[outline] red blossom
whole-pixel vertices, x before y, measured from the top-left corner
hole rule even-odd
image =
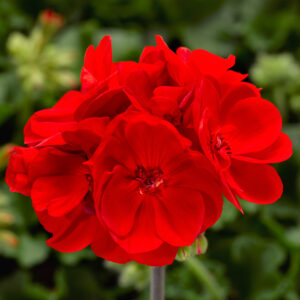
[[[282,193],[282,183],[275,169],[267,164],[271,163],[277,163],[288,159],[292,154],[292,144],[288,136],[281,132],[282,122],[280,111],[270,102],[261,98],[257,88],[250,84],[242,83],[233,87],[221,98],[212,81],[203,81],[195,94],[194,108],[195,128],[198,134],[200,145],[207,158],[213,163],[220,176],[226,197],[241,210],[237,197],[252,202],[262,204],[272,203],[279,199]]]
[[[109,229],[114,240],[129,253],[141,253],[156,249],[164,243],[177,247],[191,245],[198,234],[202,232],[216,221],[221,213],[222,201],[218,183],[209,164],[201,154],[189,150],[190,142],[181,136],[171,124],[147,114],[135,113],[128,113],[116,120],[111,126],[105,141],[92,157],[90,164],[93,171],[94,185],[94,197],[96,205],[97,214]]]
[[[292,146],[288,137],[281,132],[281,116],[273,104],[261,98],[259,91],[255,86],[242,81],[246,76],[229,69],[234,65],[235,59],[232,55],[225,59],[203,50],[177,49],[176,53],[170,50],[161,37],[157,36],[157,45],[145,48],[138,62],[112,62],[111,37],[105,36],[96,48],[90,46],[86,53],[81,74],[81,91],[69,91],[51,108],[36,112],[29,120],[24,130],[24,140],[27,147],[16,147],[12,153],[6,175],[6,180],[11,190],[31,197],[33,206],[40,222],[52,236],[47,242],[50,247],[63,252],[78,251],[90,245],[95,254],[105,259],[120,263],[125,263],[132,260],[143,264],[158,266],[172,263],[179,248],[191,245],[197,237],[217,221],[222,211],[222,193],[242,211],[238,198],[261,204],[272,203],[280,197],[282,192],[282,183],[274,168],[267,164],[285,161],[292,153]]]

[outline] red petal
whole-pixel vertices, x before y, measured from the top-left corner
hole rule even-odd
[[[149,266],[162,266],[172,264],[176,256],[178,249],[179,248],[175,247],[169,245],[165,243],[164,242],[161,246],[153,251],[137,254],[131,254],[131,258],[135,261],[139,263],[148,265]]]
[[[53,108],[49,109],[42,110],[35,113],[29,120],[24,129],[24,139],[26,144],[31,145],[36,144],[40,142],[45,139],[57,134],[64,130],[72,128],[74,124],[74,112],[80,104],[84,101],[84,97],[80,92],[74,91],[70,91],[63,96]]]
[[[110,117],[112,118],[126,110],[130,104],[130,102],[127,97],[124,93],[121,88],[115,88],[104,92],[82,103],[78,108],[74,114],[74,118],[78,121],[80,121],[86,118],[99,117]]]
[[[180,135],[176,129],[168,122],[150,116],[145,114],[139,114],[134,122],[132,122],[126,127],[125,136],[133,150],[138,165],[142,166],[145,168],[153,168],[159,166],[163,166],[163,164],[184,151],[185,147],[189,146],[189,141]]]
[[[135,107],[142,111],[147,110],[150,104],[149,102],[152,96],[152,92],[154,87],[149,77],[145,71],[141,70],[138,70],[130,74],[126,80],[125,87],[125,91],[132,103]]]
[[[31,196],[34,208],[38,211],[42,211],[48,209],[49,216],[57,217],[65,215],[66,213],[70,211],[82,201],[86,195],[89,189],[89,184],[85,176],[61,175],[63,176],[50,176],[40,177],[35,180],[32,187]]]
[[[178,187],[171,187],[167,186],[164,190],[162,195],[158,197],[156,201],[152,201],[155,208],[155,224],[157,232],[161,238],[163,240],[169,244],[178,247],[191,245],[199,233],[203,223],[204,213],[205,214],[202,194],[200,191],[196,190]]]
[[[188,62],[191,67],[192,68],[197,69],[197,72],[217,78],[223,76],[227,70],[233,66],[235,62],[235,57],[231,55],[227,58],[225,59],[221,57],[204,50],[198,49],[193,51],[192,50],[191,56],[190,54]]]
[[[237,85],[234,85],[234,87],[228,90],[221,100],[221,112],[225,115],[220,116],[226,117],[226,115],[232,107],[235,104],[239,101],[240,101],[247,98],[254,97],[259,97],[260,99],[260,93],[258,89],[253,85],[249,83],[244,82]]]
[[[223,200],[222,196],[220,192],[215,192],[217,193],[213,196],[210,195],[202,192],[203,197],[204,201],[203,201],[205,208],[205,212],[203,224],[201,229],[201,233],[205,231],[210,227],[215,224],[215,223],[220,217],[222,212],[223,204]]]
[[[11,155],[8,166],[6,172],[5,179],[10,188],[10,191],[20,193],[26,196],[30,196],[32,182],[32,178],[28,175],[28,171],[31,163],[36,157],[39,151],[35,148],[31,148],[15,147],[13,152]]]
[[[91,247],[94,252],[96,255],[105,259],[111,261],[118,263],[126,263],[132,260],[131,259],[129,255],[129,254],[124,251],[112,238],[109,234],[107,230],[102,229],[100,233],[98,238],[92,243]]]
[[[135,222],[132,231],[124,238],[116,236],[113,236],[116,241],[126,252],[131,253],[138,253],[147,252],[158,248],[163,242],[158,236],[154,225],[154,221],[155,217],[153,207],[153,197],[149,197],[145,196],[141,205],[136,215]]]
[[[112,67],[112,58],[111,37],[106,35],[100,42],[96,49],[92,46],[89,47],[86,52],[84,62],[84,67],[82,71],[81,76],[82,90],[85,91],[89,89],[94,86],[98,82],[100,82],[104,80],[110,75]]]
[[[227,174],[227,179],[230,186],[237,194],[240,198],[250,202],[261,204],[267,204],[272,203],[276,201],[281,197],[283,189],[282,183],[280,178],[275,169],[269,165],[255,164],[234,160],[233,158],[231,166]]]
[[[138,183],[130,178],[130,173],[125,169],[121,167],[116,167],[113,172],[110,180],[105,187],[102,197],[100,210],[102,218],[108,227],[118,236],[123,236],[129,233],[135,225],[135,218],[142,201],[142,195],[139,194]]]
[[[244,214],[243,210],[237,198],[237,196],[235,192],[233,191],[229,185],[228,181],[227,183],[226,175],[223,174],[227,172],[220,172],[220,178],[223,185],[223,193],[227,200],[228,200],[235,206],[239,209],[242,214]]]
[[[101,228],[97,219],[95,216],[90,216],[84,213],[82,209],[81,204],[72,211],[66,216],[55,218],[50,216],[45,212],[37,213],[39,220],[46,230],[54,234],[46,243],[51,247],[58,251],[65,252],[73,252],[81,250],[86,247],[97,237],[101,236]]]
[[[252,153],[248,153],[244,155],[237,155],[233,156],[235,159],[240,160],[256,163],[264,163],[262,164],[271,163],[276,163],[284,161],[291,157],[292,153],[292,143],[288,136],[286,135],[287,134],[281,133],[279,137],[275,142],[265,149],[261,151]]]
[[[163,55],[162,50],[157,47],[153,46],[145,46],[139,60],[139,63],[142,63],[153,64],[159,61],[162,61],[163,59]]]
[[[164,243],[159,247],[155,250],[143,253],[131,254],[127,253],[112,239],[110,235],[106,232],[105,234],[101,234],[101,238],[98,239],[92,243],[92,249],[96,255],[108,260],[118,263],[126,263],[133,260],[141,264],[144,264],[150,266],[161,266],[171,264],[174,260],[178,250],[178,248],[169,245]]]
[[[193,107],[193,111],[194,125],[197,133],[204,128],[208,128],[210,130],[214,130],[219,120],[219,107],[220,97],[217,89],[213,82],[209,80],[201,80],[199,87],[195,88]]]
[[[225,137],[226,142],[229,144],[234,155],[258,151],[270,146],[278,137],[280,133],[282,125],[282,121],[280,113],[276,107],[269,101],[259,98],[247,98],[236,103],[229,112],[222,112],[223,118],[223,128],[221,130]]]
[[[157,47],[163,51],[167,65],[168,71],[170,75],[171,78],[175,81],[176,85],[183,86],[184,86],[190,83],[192,79],[192,75],[189,69],[185,63],[172,51],[168,48],[167,44],[166,44],[161,36],[157,35],[156,37]]]
[[[87,174],[87,167],[82,164],[85,162],[85,158],[78,154],[68,153],[60,150],[56,148],[48,147],[40,149],[38,154],[33,161],[32,161],[28,170],[29,176],[33,179],[44,176],[72,175],[80,175]]]
[[[98,146],[105,131],[105,129],[110,119],[106,117],[101,118],[89,118],[77,123],[73,130],[69,131],[66,131],[61,134],[65,144],[73,150],[78,151],[82,150],[89,158]]]
[[[188,48],[184,47],[179,47],[176,52],[176,53],[181,60],[185,63],[187,63],[190,56],[192,52]]]

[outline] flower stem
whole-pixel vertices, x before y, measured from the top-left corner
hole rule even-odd
[[[150,295],[150,299],[153,300],[163,300],[165,299],[164,295],[165,283],[165,267],[152,267],[151,270],[151,276]]]
[[[216,300],[220,300],[223,299],[221,290],[218,284],[213,276],[210,272],[205,266],[198,258],[194,257],[190,257],[185,261],[187,265],[197,278],[209,292],[212,297],[212,299]]]

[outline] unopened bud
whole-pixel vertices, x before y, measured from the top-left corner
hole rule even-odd
[[[14,219],[13,215],[7,212],[0,211],[0,224],[3,225],[9,225],[13,224],[14,220]]]
[[[181,247],[179,249],[177,253],[176,259],[179,261],[185,261],[187,257],[203,254],[206,252],[208,246],[208,242],[204,234],[200,234],[191,246]]]
[[[188,256],[189,258],[190,254],[190,247],[180,247],[178,250],[176,258],[179,261],[185,261]]]
[[[41,12],[40,17],[41,23],[47,26],[52,26],[58,28],[60,28],[63,24],[64,21],[63,16],[57,13],[50,9],[48,9]]]
[[[9,160],[10,155],[12,154],[15,147],[15,145],[11,144],[7,144],[1,147],[0,148],[0,169],[6,166]]]
[[[0,241],[2,241],[9,245],[10,246],[15,248],[16,247],[17,247],[19,242],[17,237],[13,233],[9,231],[3,230],[4,231],[0,231]]]
[[[204,254],[207,250],[208,246],[208,242],[207,239],[204,234],[200,234],[196,239],[192,246],[191,245],[193,254],[195,255]]]

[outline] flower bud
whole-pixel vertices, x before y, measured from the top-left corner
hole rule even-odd
[[[4,146],[0,147],[0,170],[6,166],[9,160],[9,158],[14,149],[15,145],[11,144],[5,144]]]
[[[4,231],[0,231],[0,241],[4,242],[10,246],[15,248],[16,247],[18,246],[19,242],[17,237],[13,233],[9,231],[3,230]]]
[[[13,215],[7,212],[1,211],[0,212],[0,225],[9,225],[13,224],[14,220],[14,219]]]
[[[59,14],[50,9],[48,9],[43,11],[42,11],[40,15],[40,19],[41,23],[47,26],[52,26],[58,28],[60,28],[63,24],[64,20],[62,16],[62,15]]]
[[[208,246],[208,242],[204,234],[200,234],[191,246],[184,247],[180,247],[177,254],[176,259],[179,261],[185,261],[187,257],[203,254],[206,252]]]

